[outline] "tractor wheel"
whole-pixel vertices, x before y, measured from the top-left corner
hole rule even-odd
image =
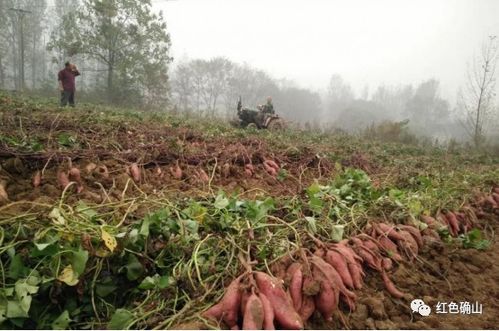
[[[274,131],[282,130],[285,129],[286,126],[284,121],[280,118],[275,118],[270,121],[267,126],[267,129]]]
[[[246,128],[255,130],[257,129],[257,125],[254,123],[249,123],[246,127]]]

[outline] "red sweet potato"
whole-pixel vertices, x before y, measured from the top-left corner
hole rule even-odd
[[[302,288],[302,292],[304,296],[313,296],[319,293],[320,289],[320,283],[311,276],[313,275],[304,275]]]
[[[375,228],[376,228],[377,233],[380,235],[389,237],[390,239],[398,241],[399,240],[403,240],[402,236],[399,235],[394,226],[391,226],[384,223],[378,223]]]
[[[299,310],[302,304],[302,293],[303,277],[303,273],[300,265],[293,270],[292,271],[291,278],[289,286],[289,289],[294,308],[297,312]]]
[[[353,282],[356,289],[362,288],[362,278],[364,277],[364,273],[360,264],[362,260],[350,247],[343,244],[333,245],[332,247],[336,248],[341,254],[346,259],[349,271],[352,277]]]
[[[499,187],[495,187],[493,190],[493,192],[499,194]]]
[[[256,282],[259,289],[268,299],[274,309],[275,319],[282,328],[287,329],[301,329],[304,327],[300,317],[294,308],[292,303],[284,290],[280,281],[262,272],[254,272]]]
[[[445,216],[448,222],[449,226],[452,230],[452,232],[453,236],[457,236],[459,232],[459,223],[457,219],[455,214],[452,212],[447,212],[447,213],[443,215]]]
[[[396,288],[392,281],[391,280],[388,276],[385,271],[383,271],[381,272],[383,281],[386,289],[387,289],[388,293],[394,297],[399,299],[405,297],[405,294]]]
[[[302,306],[300,308],[299,313],[301,318],[304,323],[311,317],[315,310],[315,304],[314,297],[305,295],[303,298],[302,302]]]
[[[327,321],[331,321],[334,310],[337,309],[338,303],[336,296],[336,294],[334,290],[328,282],[324,280],[322,284],[321,292],[316,296],[314,301],[314,305],[321,314],[323,318]]]
[[[348,268],[347,262],[344,256],[339,253],[335,248],[331,248],[326,254],[325,261],[335,268],[338,272],[342,278],[343,282],[348,288],[353,289],[354,287],[354,283],[349,269]]]
[[[277,164],[277,163],[272,160],[265,160],[264,163],[265,164],[270,167],[275,169],[276,173],[278,171],[280,167]]]
[[[418,254],[418,245],[416,241],[410,233],[404,230],[402,230],[398,232],[404,239],[397,242],[403,251],[405,251],[409,258],[411,259],[417,256]]]
[[[182,175],[183,175],[182,171],[178,164],[174,167],[171,167],[169,168],[170,172],[174,178],[179,180],[182,179]]]
[[[141,178],[141,173],[137,163],[132,163],[129,168],[130,175],[134,181],[135,182],[137,183],[140,182]]]
[[[219,302],[219,303],[211,307],[202,314],[202,316],[208,319],[219,320],[221,319],[223,312],[223,306],[222,302]]]
[[[408,232],[411,234],[417,243],[419,249],[421,249],[423,247],[423,243],[421,235],[421,233],[416,227],[408,225],[399,225],[399,228]]]
[[[331,284],[332,284],[333,288],[338,289],[342,293],[355,300],[357,296],[352,291],[348,290],[342,280],[342,278],[339,274],[337,270],[333,268],[330,264],[326,263],[322,258],[315,256],[311,257],[311,261],[314,265],[316,267],[321,271]]]
[[[499,193],[494,192],[493,194],[492,192],[492,195],[496,203],[499,204]]]
[[[259,296],[260,300],[261,300],[264,312],[263,329],[266,330],[273,330],[275,329],[274,322],[274,310],[270,302],[266,296],[262,293],[260,293]]]
[[[392,259],[386,257],[382,259],[382,266],[384,270],[391,270],[393,268],[393,264]]]
[[[383,236],[380,236],[378,240],[383,250],[390,254],[393,253],[397,252],[397,246],[392,240],[387,237]]]
[[[241,294],[241,298],[240,311],[241,315],[244,315],[246,307],[247,302],[251,294],[251,293],[247,291],[243,291]]]
[[[59,170],[57,174],[58,183],[61,189],[65,189],[69,184],[70,183],[69,179],[67,175],[64,171],[60,170]]]
[[[331,283],[323,275],[318,277],[320,278],[321,290],[317,296],[315,296],[315,306],[321,314],[326,321],[331,321],[333,313],[337,308],[339,300],[339,292],[335,290]],[[320,273],[322,271],[317,271]]]
[[[32,180],[32,184],[35,188],[40,186],[42,178],[41,177],[41,173],[38,169],[33,176]]]
[[[277,173],[276,169],[270,166],[266,163],[264,162],[263,164],[264,168],[268,174],[275,177],[277,174]]]
[[[227,288],[226,292],[222,300],[222,316],[224,321],[231,329],[235,327],[237,328],[238,316],[241,300],[241,295],[240,286],[241,276],[232,281]]]
[[[83,182],[81,178],[80,170],[78,168],[72,167],[69,172],[69,177],[68,175],[69,180],[70,180],[77,183],[77,191],[79,194],[82,190],[83,192]]]
[[[243,319],[243,330],[261,330],[263,326],[264,318],[264,309],[262,303],[260,299],[256,294],[252,293],[249,297],[246,305],[244,314]]]
[[[97,167],[98,166],[94,163],[91,162],[89,163],[85,166],[85,170],[87,174],[89,174],[93,172]]]
[[[203,182],[207,183],[209,182],[209,178],[205,171],[203,169],[199,169],[198,173],[199,175],[199,179]]]

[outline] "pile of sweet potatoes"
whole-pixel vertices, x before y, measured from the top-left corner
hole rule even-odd
[[[203,317],[221,322],[233,330],[241,328],[248,330],[271,330],[275,329],[276,325],[284,329],[303,329],[303,324],[302,319],[295,309],[292,300],[284,288],[282,280],[272,277],[265,273],[257,271],[249,274],[246,273],[233,280],[228,287],[221,301],[203,313]]]
[[[362,288],[364,279],[366,275],[365,268],[369,268],[380,273],[388,293],[397,298],[402,298],[406,295],[397,289],[386,273],[393,268],[394,263],[406,259],[414,259],[423,245],[423,236],[416,227],[408,225],[391,225],[383,223],[372,223],[366,230],[366,232],[337,243],[325,243],[314,238],[314,248],[308,250],[300,249],[292,258],[282,259],[271,268],[275,277],[259,271],[245,274],[235,279],[228,287],[221,301],[206,311],[204,317],[225,323],[231,329],[241,328],[246,329],[274,329],[275,326],[286,329],[301,329],[316,311],[326,320],[332,320],[335,312],[342,305],[351,311],[355,310],[357,297],[353,291]]]
[[[355,310],[357,297],[354,291],[362,288],[367,269],[379,274],[388,293],[397,299],[408,298],[406,294],[398,289],[389,277],[389,272],[401,261],[413,261],[427,242],[433,242],[441,239],[436,231],[446,226],[452,235],[468,231],[478,224],[472,208],[457,212],[448,211],[438,214],[435,218],[428,216],[422,216],[422,221],[428,225],[423,231],[412,225],[392,224],[381,222],[370,222],[362,233],[336,243],[325,243],[312,236],[312,249],[299,249],[291,256],[287,256],[271,266],[273,276],[257,271],[250,271],[232,281],[220,302],[208,309],[202,316],[223,323],[232,329],[273,329],[277,327],[287,329],[300,329],[317,311],[325,320],[332,320],[335,313],[340,307],[351,311]]]

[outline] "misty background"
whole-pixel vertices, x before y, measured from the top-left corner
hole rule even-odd
[[[67,59],[76,63],[82,75],[77,78],[77,100],[171,110],[230,118],[234,116],[237,99],[240,95],[245,106],[254,108],[271,95],[277,113],[301,128],[321,130],[338,130],[376,135],[377,131],[404,131],[444,142],[450,140],[478,142],[484,140],[492,142],[499,138],[498,88],[495,84],[499,25],[499,1],[428,1],[356,0],[352,1],[216,0],[209,1],[181,0],[126,1],[106,0],[0,0],[0,89],[57,96],[57,74]],[[484,67],[484,54],[488,54],[488,65]]]

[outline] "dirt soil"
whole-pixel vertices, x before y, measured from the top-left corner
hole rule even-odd
[[[119,200],[124,190],[141,190],[149,194],[155,194],[155,188],[160,186],[164,190],[191,192],[197,190],[199,196],[211,187],[221,187],[228,191],[264,191],[275,196],[290,196],[302,193],[304,188],[316,178],[329,177],[335,173],[334,164],[328,159],[319,157],[317,151],[293,147],[276,155],[263,141],[253,138],[241,139],[237,144],[225,145],[226,141],[220,138],[208,141],[187,131],[176,130],[157,132],[151,129],[152,133],[140,141],[130,139],[134,135],[131,129],[118,128],[116,140],[120,142],[123,149],[130,148],[137,152],[123,151],[109,156],[104,153],[105,148],[67,152],[62,149],[54,153],[22,155],[3,148],[0,161],[14,160],[15,155],[24,161],[16,165],[14,161],[9,173],[16,176],[3,175],[8,184],[7,191],[10,201],[28,200],[53,202],[59,198],[62,192],[57,183],[57,169],[70,169],[66,156],[72,155],[72,164],[81,169],[86,188],[82,195],[74,198],[101,204],[106,199]],[[359,299],[356,310],[348,315],[343,308],[333,323],[325,323],[317,314],[306,328],[325,329],[344,328],[363,329],[495,329],[499,326],[499,243],[495,240],[488,250],[482,251],[437,243],[426,246],[416,262],[400,264],[390,276],[398,288],[414,298],[422,299],[433,311],[427,318],[411,312],[410,300],[397,300],[388,295],[378,274],[369,274],[363,289],[357,292]],[[435,314],[436,303],[452,301],[457,303],[465,301],[482,304],[483,314]],[[382,174],[383,170],[372,163],[369,155],[355,152],[352,157],[339,160],[342,164],[362,169],[369,173],[376,183],[376,174]],[[274,160],[287,169],[288,175],[280,181],[266,173],[262,164],[266,158]],[[133,162],[137,162],[142,169],[143,181],[136,186],[130,183],[127,167]],[[499,231],[499,217],[489,215],[487,219],[481,221],[491,234]],[[85,172],[85,167],[93,162],[97,166],[106,166],[110,178],[104,178],[100,172]],[[33,189],[31,181],[35,171],[43,169],[44,173],[41,186]],[[185,173],[181,181],[174,179],[169,169],[179,163]],[[202,181],[196,174],[196,169],[204,168],[210,178],[210,183]],[[244,175],[244,164],[255,164],[255,173],[249,177]],[[160,149],[162,135],[170,136],[168,149]],[[41,119],[39,123],[32,123],[33,131],[48,131],[45,127],[34,128],[38,124],[49,125]],[[80,138],[92,136],[93,132],[81,133]],[[78,128],[62,126],[57,129],[76,130]],[[140,147],[140,142],[148,140],[149,144]],[[144,154],[136,159],[130,155],[141,155],[140,149]]]

